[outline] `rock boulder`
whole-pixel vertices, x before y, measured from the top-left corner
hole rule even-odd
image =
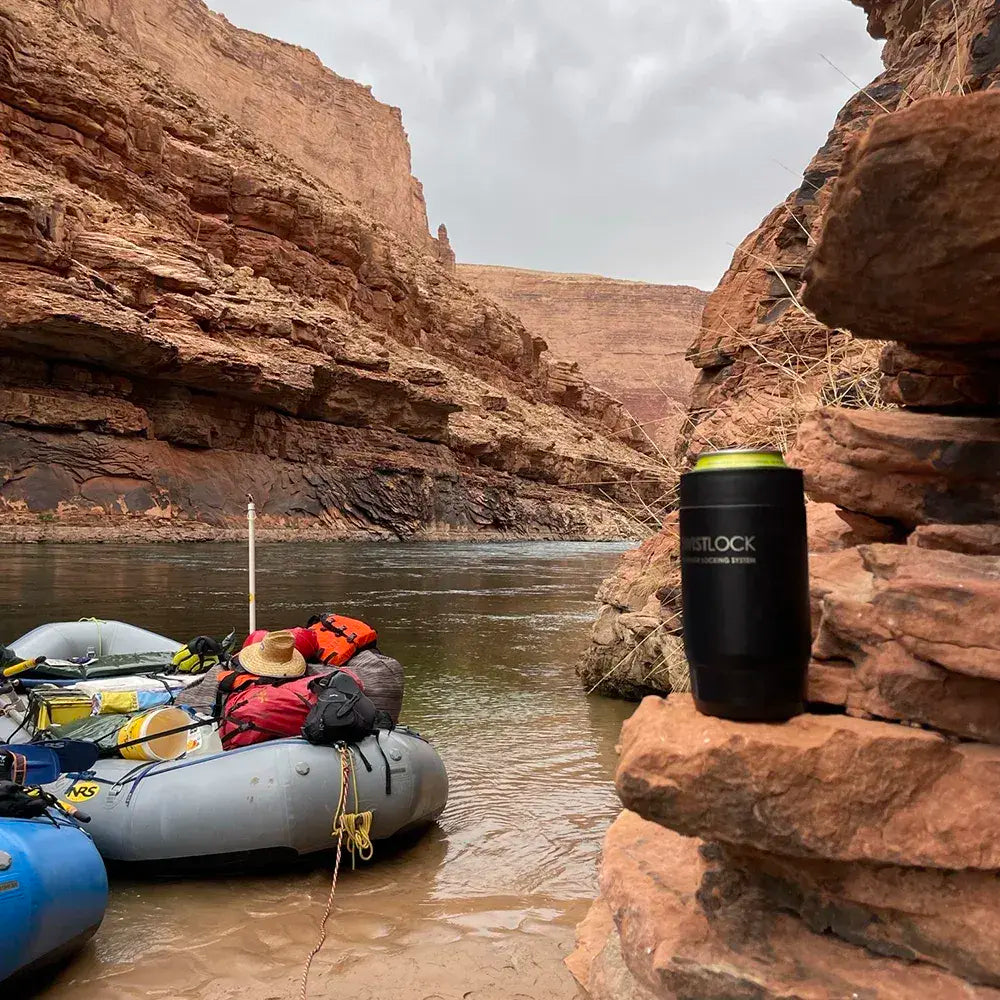
[[[910,1000],[920,996],[977,1000],[997,1000],[1000,992],[987,986],[974,986],[929,963],[906,964],[859,949],[834,935],[814,933],[801,918],[770,908],[759,886],[719,867],[698,841],[683,837],[626,811],[611,828],[605,842],[600,877],[602,900],[614,921],[592,916],[589,931],[598,941],[584,939],[570,966],[586,987],[610,968],[616,972],[615,998],[655,996],[664,1000],[707,998],[719,1000],[831,1000],[853,997],[876,997],[880,1000]],[[621,966],[612,964],[620,945],[629,976],[623,978]],[[603,935],[604,948],[596,951]]]
[[[988,522],[1000,516],[1000,417],[951,417],[900,411],[870,411],[829,408],[815,412],[804,423],[788,461],[804,469],[807,489],[814,500],[832,502],[848,510],[892,520],[908,528],[930,523],[966,524]]]
[[[848,329],[857,336],[920,345],[1000,345],[1000,202],[995,195],[1000,185],[1000,93],[991,92],[927,99],[896,113],[875,118],[868,133],[849,150],[829,204],[821,237],[806,272],[805,304],[827,325]]]
[[[971,739],[1000,744],[1000,667],[996,653],[1000,646],[1000,559],[994,556],[973,555],[914,546],[878,545],[851,550],[853,558],[820,557],[814,561],[813,598],[819,602],[820,624],[812,653],[817,659],[813,672],[823,675],[821,661],[852,664],[844,703],[851,714],[915,722]]]
[[[803,715],[781,725],[741,724],[701,716],[688,696],[672,695],[669,699],[647,698],[624,726],[617,787],[625,807],[682,834],[746,846],[782,855],[956,869],[1000,869],[1000,845],[995,840],[993,818],[1000,807],[1000,748],[958,744],[921,730],[840,716]]]

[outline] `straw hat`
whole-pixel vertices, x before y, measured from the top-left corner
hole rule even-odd
[[[306,671],[306,664],[302,654],[296,650],[294,636],[287,630],[270,632],[259,642],[250,645],[240,651],[239,660],[243,669],[258,676],[295,678],[303,676]]]

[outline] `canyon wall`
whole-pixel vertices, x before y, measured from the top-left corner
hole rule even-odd
[[[919,996],[989,1000],[1000,998],[996,927],[1000,919],[1000,858],[994,838],[995,774],[1000,767],[1000,504],[1000,390],[998,309],[1000,300],[1000,92],[1000,6],[991,1],[930,5],[908,2],[865,3],[873,30],[887,34],[886,65],[904,60],[907,107],[875,116],[868,130],[846,148],[803,274],[802,307],[828,329],[846,329],[880,349],[882,408],[824,407],[804,416],[790,459],[804,471],[813,509],[811,575],[814,633],[807,713],[779,726],[736,723],[700,716],[687,694],[647,697],[624,729],[616,786],[626,810],[607,834],[601,869],[601,897],[582,926],[571,969],[593,998],[907,999]],[[628,577],[605,586],[617,598],[640,601],[648,583],[661,584],[677,557],[663,533],[660,559],[632,554]]]
[[[0,0],[0,538],[224,537],[240,528],[247,491],[255,494],[263,537],[429,537],[614,537],[631,532],[630,508],[639,496],[659,496],[664,481],[617,401],[540,359],[544,347],[513,315],[455,278],[449,266],[374,220],[352,201],[137,56],[120,35],[61,0]],[[593,484],[614,477],[599,498]]]
[[[685,360],[685,350],[699,330],[707,293],[695,288],[618,280],[589,275],[561,274],[492,266],[460,264],[459,276],[517,313],[531,332],[544,338],[555,356],[578,364],[582,376],[620,400],[663,451],[670,453],[688,406],[695,372]]]
[[[312,51],[237,27],[199,0],[72,0],[68,5],[118,34],[138,56],[155,65],[178,86],[190,90],[349,199],[357,201],[366,212],[418,246],[432,248],[422,187],[411,173],[410,149],[399,108],[384,105],[372,96],[371,88],[340,76],[324,66]]]
[[[904,397],[881,393],[880,344],[824,324],[803,300],[806,274],[824,223],[827,206],[848,151],[875,119],[897,113],[926,98],[990,88],[997,78],[1000,53],[999,17],[993,0],[967,0],[960,4],[856,0],[868,15],[870,32],[885,40],[883,73],[846,103],[822,147],[804,171],[802,184],[744,240],[705,308],[702,326],[687,355],[699,370],[687,419],[678,439],[679,465],[711,448],[768,446],[790,451],[802,421],[825,404],[865,410],[897,403]],[[675,528],[668,522],[659,536],[645,543],[643,554],[623,562],[618,575],[601,589],[601,609],[589,646],[578,668],[586,687],[631,697],[666,689],[666,665],[675,662],[680,625]],[[867,518],[811,507],[812,535],[821,546],[859,539],[892,540],[893,532]],[[905,375],[906,358],[896,351],[896,364]]]
[[[690,347],[687,357],[700,370],[680,448],[687,459],[708,448],[768,445],[788,450],[803,418],[822,404],[866,408],[880,405],[878,366],[879,345],[858,341],[847,332],[824,325],[802,300],[805,272],[823,222],[826,206],[848,149],[877,117],[904,109],[927,97],[986,88],[992,84],[998,56],[993,0],[929,3],[919,0],[851,0],[869,15],[869,32],[886,42],[883,55],[886,70],[849,101],[838,115],[826,142],[804,171],[802,182],[739,246],[724,277],[706,305],[701,331]]]

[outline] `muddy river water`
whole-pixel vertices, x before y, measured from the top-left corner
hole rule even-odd
[[[582,695],[571,667],[586,641],[596,587],[624,550],[616,545],[534,543],[479,546],[431,543],[407,545],[277,545],[258,548],[258,624],[265,628],[301,624],[311,610],[329,607],[370,621],[379,629],[381,646],[406,664],[407,683],[403,720],[433,740],[450,771],[451,799],[438,827],[340,879],[327,943],[313,965],[308,996],[328,998],[570,998],[576,991],[561,963],[595,888],[595,863],[602,835],[617,809],[613,790],[614,744],[630,706]],[[299,996],[302,965],[317,936],[330,885],[331,863],[324,859],[301,868],[195,881],[136,881],[114,877],[109,911],[97,938],[78,959],[35,990],[44,998],[264,1000]],[[222,635],[235,625],[245,629],[245,550],[238,545],[108,546],[5,546],[0,581],[1,639],[8,641],[43,621],[91,616],[125,619],[182,640],[202,632]]]

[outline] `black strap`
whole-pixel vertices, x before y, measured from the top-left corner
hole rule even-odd
[[[349,712],[354,710],[362,695],[360,691],[356,693],[349,695],[339,690],[337,693],[344,695],[345,700],[343,705],[337,709],[335,715],[337,719],[341,719]]]
[[[231,668],[218,682],[215,697],[214,712],[216,716],[220,716],[226,700],[231,696],[235,697],[244,691],[255,686],[280,686],[285,683],[300,679],[296,677],[285,678],[281,677],[265,677],[257,675],[240,667],[236,669]],[[252,678],[247,682],[236,686],[236,682],[243,677]]]
[[[345,628],[334,623],[330,620],[331,615],[323,615],[318,618],[314,624],[319,624],[322,629],[331,632],[339,637],[344,639],[357,650],[357,633],[349,634]],[[329,665],[331,660],[338,654],[338,650],[332,650],[320,661],[325,665]]]
[[[233,718],[233,713],[247,704],[248,698],[236,703],[236,699],[247,688],[251,688],[255,685],[251,683],[245,686],[231,696],[235,702],[232,707],[225,705],[224,707],[229,709],[222,715],[218,710],[210,722],[228,723],[233,725],[238,732],[256,731],[280,738],[286,738],[289,734],[261,726],[251,720],[242,720]],[[307,708],[311,708],[313,703],[297,692],[293,692],[300,702]],[[222,737],[220,730],[220,739],[225,747],[226,742],[231,742],[232,736]]]
[[[342,638],[348,639],[346,640],[352,643],[356,642],[357,636],[357,632],[349,635],[346,628],[330,621],[328,616],[324,616],[319,622],[324,630],[329,631]]]
[[[391,789],[392,785],[391,778],[391,769],[389,760],[381,746],[379,738],[379,732],[377,729],[374,734],[376,745],[383,759],[385,766],[385,792],[386,796],[391,795]]]
[[[179,727],[144,737],[138,738],[115,744],[118,749],[124,748],[148,742],[159,738],[193,730],[220,720],[214,717],[201,721],[197,721],[185,726]]]
[[[236,731],[229,734],[225,737],[220,736],[220,740],[223,744],[224,749],[227,749],[226,744],[231,742],[233,738],[236,734],[250,731],[254,731],[262,733],[278,738],[286,738],[287,734],[283,733],[260,726],[250,720],[243,720],[233,723]],[[233,721],[227,717],[220,721]]]

